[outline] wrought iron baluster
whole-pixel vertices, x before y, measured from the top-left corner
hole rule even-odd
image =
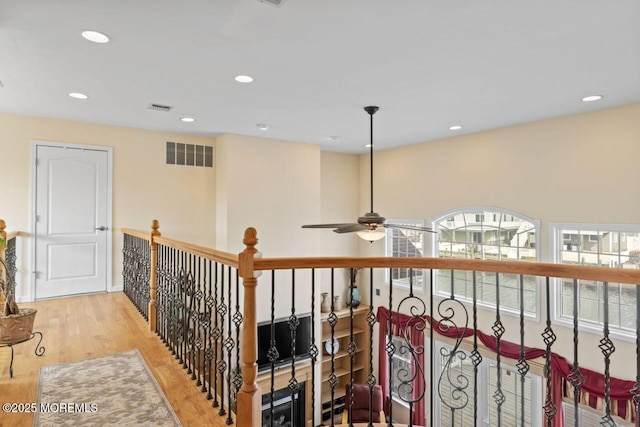
[[[225,394],[224,375],[226,367],[226,363],[224,359],[225,339],[224,341],[225,331],[225,316],[227,311],[227,307],[225,303],[225,271],[224,266],[221,266],[220,271],[221,276],[220,285],[220,304],[218,307],[220,330],[220,359],[217,365],[218,375],[220,380],[219,382],[221,403],[218,414],[222,416],[226,415],[226,411],[224,408],[224,398]]]
[[[476,271],[473,271],[473,308],[472,306],[473,314],[473,327],[474,331],[473,340],[473,350],[471,354],[471,360],[474,368],[474,384],[473,411],[474,427],[478,425],[478,368],[483,359],[478,349],[478,341],[477,306],[477,275]]]
[[[605,403],[605,413],[600,421],[600,425],[604,426],[613,427],[617,425],[612,418],[611,414],[610,383],[610,357],[615,351],[615,347],[609,336],[609,283],[604,281],[603,286],[604,321],[603,332],[604,336],[600,341],[599,347],[603,353],[605,365],[604,375]]]
[[[170,251],[171,263],[171,301],[169,311],[170,309],[170,341],[171,351],[175,358],[178,359],[178,307],[180,299],[179,292],[179,271],[177,250],[171,247]]]
[[[373,395],[373,388],[377,382],[376,378],[373,372],[373,329],[376,322],[376,317],[374,313],[374,296],[373,273],[373,268],[370,268],[369,275],[370,286],[369,293],[370,304],[369,305],[369,311],[366,318],[369,326],[369,370],[367,378],[367,383],[369,387],[369,426],[373,426],[372,419]]]
[[[280,357],[276,344],[275,333],[275,270],[272,270],[271,281],[271,312],[270,335],[270,347],[267,355],[270,362],[270,426],[274,427],[274,403],[275,383],[274,379],[275,373],[275,363]]]
[[[389,369],[388,378],[388,384],[389,396],[391,396],[393,391],[393,380],[394,376],[393,369],[393,359],[396,349],[393,340],[393,272],[393,268],[389,268],[389,273],[389,317],[387,339],[388,340],[385,349],[388,356],[388,365]],[[391,425],[391,421],[393,418],[393,405],[389,404],[389,426]],[[352,392],[351,400],[353,401],[353,394]],[[350,406],[350,411],[352,410]]]
[[[181,317],[181,332],[180,359],[179,359],[183,366],[183,370],[187,368],[187,359],[188,327],[188,314],[189,310],[188,301],[188,291],[189,273],[187,261],[187,253],[181,250],[182,256],[182,265],[183,273],[181,283],[181,296],[182,304],[180,313]]]
[[[235,369],[233,381],[234,387],[235,387],[234,394],[237,398],[238,393],[243,382],[241,371],[240,358],[240,328],[243,322],[243,316],[240,309],[239,279],[238,270],[235,270],[235,293],[236,299],[235,312],[233,318],[234,325],[236,326],[236,354]]]
[[[520,312],[520,356],[516,366],[520,375],[520,417],[521,425],[524,427],[525,423],[525,379],[530,367],[525,357],[525,347],[524,343],[525,335],[524,310],[524,276],[519,274]]]
[[[409,405],[409,427],[413,427],[413,411],[414,397],[413,395],[414,391],[413,378],[415,378],[415,372],[411,372],[412,380],[409,388],[411,392],[411,398],[408,403]],[[413,271],[410,267],[409,272],[409,297],[412,298],[414,297],[413,292]],[[410,326],[409,321],[406,326],[405,335],[406,337],[410,332]],[[370,408],[371,413],[372,401],[372,393],[371,391]],[[412,353],[414,352],[413,345],[409,348]],[[412,368],[413,371],[417,368]],[[371,414],[370,417],[371,420]]]
[[[451,290],[449,298],[441,300],[437,309],[440,319],[438,323],[438,331],[445,334],[453,329],[455,333],[455,344],[451,350],[441,346],[439,357],[444,361],[439,377],[437,390],[441,403],[449,408],[451,415],[451,426],[456,425],[456,414],[463,410],[468,405],[469,397],[467,390],[469,386],[469,380],[465,375],[454,372],[458,361],[462,363],[468,355],[461,349],[463,331],[467,328],[469,320],[468,312],[464,304],[455,299],[454,287],[455,281],[455,271],[451,269]],[[446,400],[444,393],[448,389],[448,395]]]
[[[414,295],[413,290],[412,271],[410,268],[409,291],[409,295],[401,300],[398,306],[397,311],[401,313],[410,313],[410,317],[400,330],[402,341],[399,351],[402,354],[408,353],[411,361],[409,369],[403,368],[399,370],[397,375],[395,375],[398,382],[397,393],[400,399],[408,405],[410,414],[409,422],[409,426],[413,426],[414,421],[413,412],[413,408],[415,404],[424,404],[423,400],[426,392],[425,372],[423,367],[424,349],[423,343],[414,346],[412,340],[414,334],[423,335],[426,327],[426,304],[423,299]],[[422,380],[417,384],[418,377]],[[415,387],[420,385],[420,390]],[[423,425],[423,420],[418,421]]]
[[[150,242],[143,239],[140,239],[144,254],[143,261],[143,280],[141,284],[141,289],[143,289],[143,297],[142,306],[145,320],[149,321],[149,312],[150,290],[150,277],[151,257],[151,253]]]
[[[210,400],[213,398],[211,390],[212,380],[212,361],[214,357],[213,339],[212,335],[213,331],[212,317],[215,316],[214,307],[214,302],[212,286],[213,277],[212,270],[212,261],[208,260],[206,263],[206,282],[205,312],[206,324],[205,335],[205,348],[204,352],[206,361],[206,381],[203,385],[203,392],[207,391],[207,399]]]
[[[203,317],[203,299],[204,297],[203,286],[202,257],[196,256],[195,274],[196,278],[196,286],[195,293],[196,305],[194,315],[195,326],[194,329],[194,342],[195,350],[193,358],[194,372],[196,375],[196,385],[200,387],[203,383],[201,376],[203,372],[204,357],[203,357],[203,334],[204,336],[203,323],[205,320]]]
[[[206,340],[205,335],[206,309],[203,308],[206,285],[204,275],[203,266],[202,268],[203,259],[198,256],[196,266],[197,287],[196,292],[196,300],[197,304],[196,311],[196,317],[197,327],[195,328],[195,342],[196,352],[194,356],[194,366],[196,366],[197,375],[196,384],[198,386],[202,386],[204,381],[204,366],[205,360],[203,347],[207,347],[203,339]],[[201,391],[206,391],[206,388]]]
[[[232,356],[235,345],[232,336],[232,292],[231,267],[228,265],[228,272],[227,276],[228,284],[228,335],[225,341],[225,346],[227,353],[227,382],[228,386],[227,397],[227,401],[228,405],[231,405],[232,399],[232,381],[231,377],[232,363]],[[231,410],[229,410],[227,415],[226,424],[229,425],[233,423],[233,420],[231,416]]]
[[[185,366],[187,370],[187,374],[191,374],[191,379],[195,380],[195,373],[193,370],[192,358],[193,360],[195,342],[194,337],[194,330],[193,325],[194,321],[195,287],[197,280],[194,274],[194,258],[193,254],[187,254],[187,271],[186,292],[187,306],[185,312],[185,326],[186,330],[185,353]]]
[[[179,263],[179,254],[177,249],[172,249],[173,257],[173,262],[174,268],[172,298],[172,352],[177,360],[179,360],[179,351],[180,315],[179,308],[181,301],[180,287],[181,279],[181,275]]]
[[[505,331],[505,329],[501,321],[500,312],[500,296],[499,273],[496,273],[496,319],[492,328],[494,335],[496,338],[496,360],[497,380],[496,384],[497,388],[493,396],[497,407],[498,426],[502,426],[502,406],[506,399],[502,389],[501,354],[501,338]]]
[[[213,374],[213,397],[212,407],[219,407],[218,396],[218,358],[220,355],[220,342],[221,332],[218,324],[219,316],[219,306],[218,302],[219,286],[219,267],[218,262],[215,262],[213,274],[214,286],[213,292],[212,294],[214,299],[213,306],[213,311],[212,313],[214,322],[214,326],[212,334],[213,341],[213,359],[214,365],[212,368],[216,370]]]
[[[164,274],[165,266],[164,248],[162,245],[158,245],[157,250],[158,255],[157,266],[157,314],[158,318],[157,323],[157,334],[166,346],[165,332],[165,303],[166,291],[165,272]]]
[[[335,312],[334,296],[335,274],[334,268],[331,268],[331,275],[330,284],[331,288],[330,293],[331,298],[330,303],[330,312],[327,318],[327,322],[330,327],[330,346],[333,350],[334,348],[333,344],[335,339],[335,327],[338,321],[338,318]],[[338,380],[335,371],[335,351],[332,351],[331,358],[331,369],[328,382],[330,388],[331,402],[331,427],[335,426],[334,414],[335,416],[335,387],[337,386]]]
[[[291,286],[291,293],[292,297],[291,302],[291,314],[288,320],[290,330],[291,342],[291,377],[288,384],[291,395],[291,401],[295,402],[295,395],[299,388],[299,384],[296,378],[295,369],[296,355],[296,339],[297,329],[299,325],[299,320],[296,314],[295,303],[295,270],[292,269]],[[295,405],[292,405],[291,409],[292,411],[292,420],[296,420]]]
[[[551,384],[552,380],[551,375],[551,347],[557,339],[551,325],[551,318],[550,301],[551,297],[550,288],[550,278],[546,276],[546,326],[542,336],[546,346],[545,361],[544,372],[546,383],[546,392],[545,403],[543,407],[547,420],[547,427],[552,427],[553,419],[556,415],[557,409],[554,403],[553,394]]]
[[[349,383],[350,385],[349,408],[344,408],[347,412],[347,418],[350,426],[353,423],[352,416],[353,394],[354,376],[354,359],[357,351],[357,347],[354,339],[353,320],[354,322],[353,309],[354,311],[353,302],[353,292],[352,290],[354,285],[353,280],[354,276],[351,269],[348,270],[349,276],[349,283],[348,291],[350,295],[349,312],[350,317],[349,330],[349,344],[347,348],[347,352],[349,356]]]
[[[573,328],[574,360],[573,366],[568,376],[568,380],[574,389],[574,413],[575,427],[579,427],[579,409],[580,391],[581,387],[584,382],[584,378],[579,368],[578,357],[578,328],[579,324],[578,317],[578,280],[574,278],[573,285],[573,319],[574,317]]]
[[[130,240],[131,236],[124,234],[123,239],[123,247],[122,251],[123,257],[123,269],[122,273],[123,279],[123,290],[126,296],[130,299],[130,286],[128,278],[128,275],[130,271],[129,258],[130,244],[131,246]]]
[[[316,425],[315,420],[315,410],[313,410],[316,406],[315,383],[316,385],[315,372],[315,366],[319,352],[316,342],[315,331],[315,281],[315,269],[311,269],[311,342],[309,352],[311,359],[311,384],[312,382],[311,390],[312,394],[311,401],[312,414],[311,412],[312,427]]]
[[[433,390],[437,389],[435,381],[435,362],[436,358],[434,330],[434,321],[433,317],[434,311],[434,270],[430,268],[429,273],[430,280],[429,287],[430,285],[429,304],[429,316],[430,320],[429,323],[430,335],[429,339],[430,345],[430,368],[429,366],[430,374],[430,413],[429,417],[430,421],[430,426],[435,426],[435,407]]]

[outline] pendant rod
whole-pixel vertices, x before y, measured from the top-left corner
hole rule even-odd
[[[374,207],[373,198],[373,116],[380,108],[376,106],[369,106],[364,108],[366,112],[370,115],[370,176],[370,212],[373,213],[373,205]]]

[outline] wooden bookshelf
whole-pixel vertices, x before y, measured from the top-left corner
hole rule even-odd
[[[342,420],[342,411],[346,410],[345,405],[345,387],[351,380],[350,372],[351,360],[347,351],[351,336],[350,323],[350,308],[335,312],[338,318],[338,322],[335,326],[333,336],[339,342],[339,350],[333,356],[327,352],[325,345],[331,338],[331,328],[328,322],[329,313],[322,313],[321,317],[322,327],[322,339],[319,360],[321,364],[322,374],[321,397],[323,425],[331,425],[331,410],[332,396],[329,378],[332,370],[332,366],[338,382],[333,391],[333,417],[335,423],[340,424]],[[369,327],[366,317],[369,310],[369,306],[361,306],[353,310],[353,340],[357,348],[354,359],[353,374],[353,382],[357,384],[366,383],[368,372],[369,350]]]

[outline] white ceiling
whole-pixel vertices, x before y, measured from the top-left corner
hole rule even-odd
[[[455,0],[286,0],[279,8],[254,0],[0,0],[0,112],[5,112],[210,136],[231,133],[313,143],[331,151],[361,153],[369,139],[368,117],[361,107],[379,104],[374,127],[375,150],[389,148],[640,101],[640,0]],[[79,33],[88,28],[110,35],[112,42],[101,46],[84,40]],[[170,113],[147,110],[150,102],[174,106]],[[255,77],[252,84],[239,84],[233,79],[241,73]],[[586,104],[580,98],[594,94],[605,95],[601,101]],[[81,92],[90,96],[85,102],[70,98],[68,92]],[[183,116],[195,117],[194,124],[179,121]],[[462,124],[463,129],[453,133],[448,126]],[[269,131],[258,130],[257,123],[269,124]],[[342,137],[337,141],[328,140],[333,134]]]

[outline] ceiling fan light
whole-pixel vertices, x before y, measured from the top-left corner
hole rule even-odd
[[[386,232],[375,229],[373,230],[369,229],[367,230],[359,231],[358,230],[357,235],[364,240],[371,242],[379,240],[386,236]]]

